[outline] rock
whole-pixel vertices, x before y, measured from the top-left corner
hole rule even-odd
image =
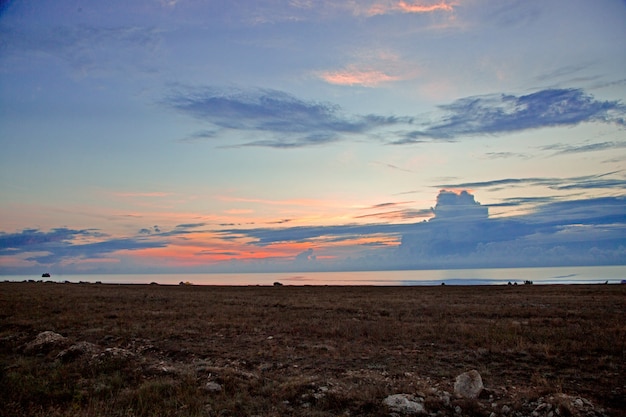
[[[222,386],[218,383],[211,381],[209,383],[208,381],[204,387],[204,390],[208,392],[214,393],[218,393],[222,391]]]
[[[25,353],[33,354],[42,353],[47,353],[56,349],[61,349],[65,347],[69,344],[69,339],[59,334],[52,331],[45,331],[38,334],[35,339],[26,345],[24,349]]]
[[[484,388],[481,376],[476,370],[472,370],[459,375],[455,379],[454,390],[455,394],[465,398],[476,399],[480,394]]]
[[[419,399],[412,395],[408,394],[395,394],[387,397],[383,400],[383,404],[390,408],[391,411],[397,412],[403,414],[416,415],[425,413],[424,405]]]
[[[102,364],[107,363],[115,363],[121,361],[125,361],[133,359],[136,355],[130,351],[122,348],[113,347],[111,348],[106,348],[92,357],[92,362]]]
[[[57,358],[64,362],[69,362],[74,360],[81,356],[86,355],[92,356],[99,352],[99,349],[97,345],[85,341],[81,341],[60,352],[57,356]]]

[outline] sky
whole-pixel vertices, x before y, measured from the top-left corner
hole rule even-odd
[[[617,0],[405,0],[123,0],[24,0],[0,2],[0,275],[40,274],[330,271],[592,265],[626,265],[626,2]]]

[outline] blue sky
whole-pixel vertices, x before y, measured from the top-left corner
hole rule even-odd
[[[0,17],[0,274],[73,273],[321,271],[329,270],[626,264],[626,1],[495,1],[351,1],[261,0],[257,1],[149,0],[103,2],[26,0],[2,2]]]

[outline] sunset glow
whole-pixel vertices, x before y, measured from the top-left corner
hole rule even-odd
[[[0,275],[80,274],[332,271],[626,264],[626,53],[626,6],[624,2],[565,0],[546,2],[497,1],[403,1],[391,0],[315,2],[273,0],[216,2],[152,1],[72,3],[65,0],[3,3],[0,7],[0,219]]]

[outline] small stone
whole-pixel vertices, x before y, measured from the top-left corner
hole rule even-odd
[[[209,392],[216,393],[218,393],[222,391],[222,386],[218,383],[211,381],[210,380],[204,387],[204,389]]]
[[[456,406],[455,409],[455,413],[457,414],[461,414],[462,412],[462,408],[460,406]]]
[[[579,398],[577,398],[574,402],[574,406],[580,409],[581,408],[585,407],[584,406],[583,400]]]
[[[508,405],[503,405],[502,410],[502,414],[506,415],[510,413],[511,409]]]

